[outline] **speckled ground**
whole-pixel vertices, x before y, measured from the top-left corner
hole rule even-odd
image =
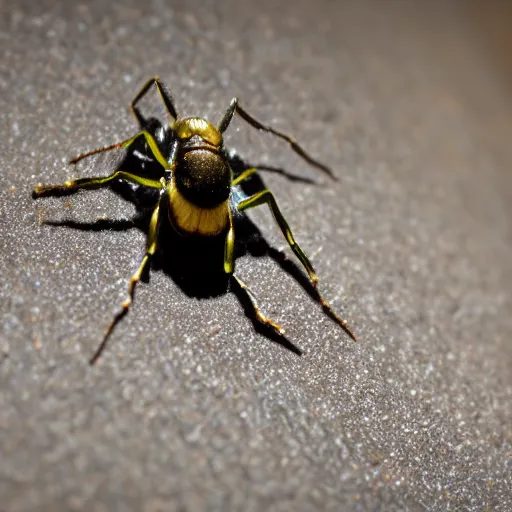
[[[512,173],[511,65],[505,2],[321,1],[241,1],[135,2],[2,1],[0,23],[0,494],[0,511],[189,511],[512,510]],[[156,270],[139,288],[134,307],[115,332],[98,368],[86,364],[125,293],[127,279],[141,258],[145,234],[130,223],[136,208],[109,190],[34,202],[29,195],[36,182],[61,183],[76,172],[65,165],[70,156],[132,134],[136,127],[126,107],[143,81],[158,73],[172,89],[181,112],[217,121],[235,93],[258,118],[292,133],[313,153],[334,168],[339,180],[333,183],[307,166],[283,145],[235,121],[226,140],[247,162],[281,166],[318,184],[291,181],[271,173],[265,176],[302,245],[318,269],[323,292],[350,322],[362,341],[355,345],[316,305],[298,280],[271,258],[246,255],[238,259],[239,274],[250,283],[265,313],[283,325],[290,339],[305,350],[302,358],[256,332],[233,293],[189,294],[175,273]],[[266,210],[250,213],[268,243],[294,259]]]

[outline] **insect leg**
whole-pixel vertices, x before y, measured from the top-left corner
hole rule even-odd
[[[174,105],[174,101],[170,93],[165,86],[160,80],[157,75],[146,82],[131,103],[131,111],[142,127],[144,124],[144,119],[136,105],[146,94],[153,84],[156,88],[166,108],[168,113],[172,118],[177,119],[178,115]]]
[[[240,106],[237,98],[234,98],[223,117],[218,128],[221,133],[225,131],[229,125],[235,113],[236,113],[254,128],[271,134],[287,142],[295,153],[296,153],[312,166],[317,168],[328,175],[335,180],[337,179],[330,168],[319,162],[309,155],[297,142],[294,138],[290,136],[278,131],[267,125],[264,125],[253,117]]]
[[[141,263],[135,273],[131,276],[128,287],[128,296],[125,301],[121,304],[122,310],[114,317],[105,334],[102,342],[90,360],[91,365],[95,364],[101,355],[106,346],[108,339],[116,326],[119,322],[128,312],[134,298],[135,288],[141,277],[146,266],[150,261],[151,257],[155,254],[157,247],[157,242],[160,219],[160,203],[165,195],[162,195],[157,206],[154,210],[151,217],[146,244],[146,251]]]
[[[231,211],[232,210],[228,210],[229,220],[229,228],[226,236],[224,256],[224,269],[225,273],[230,275],[234,273],[234,248],[235,238],[233,218]]]
[[[51,185],[47,186],[42,184],[37,185],[34,189],[32,195],[34,199],[42,197],[68,195],[76,192],[81,189],[90,189],[99,188],[107,185],[112,181],[116,179],[121,179],[151,188],[162,189],[164,185],[159,181],[150,179],[122,171],[117,171],[110,175],[102,177],[97,177],[81,178],[74,180],[67,181],[62,185]]]
[[[237,185],[241,182],[247,179],[253,175],[260,171],[277,173],[285,176],[291,181],[299,181],[305,183],[314,183],[314,181],[310,179],[297,176],[288,173],[284,170],[280,168],[273,167],[267,166],[259,166],[244,170],[242,173],[233,180],[232,185]]]
[[[252,292],[248,287],[236,274],[232,274],[232,279],[234,279],[237,284],[247,297],[254,311],[257,320],[262,324],[266,326],[270,327],[278,334],[282,336],[284,335],[284,330],[277,324],[270,319],[264,316],[261,312],[254,296]]]
[[[270,327],[280,335],[284,335],[284,330],[274,322],[266,317],[261,313],[254,296],[250,289],[247,286],[239,277],[234,274],[234,228],[231,210],[229,213],[229,220],[230,224],[226,238],[224,258],[224,271],[232,277],[239,287],[246,296],[252,306],[257,320],[262,324]]]
[[[93,150],[79,155],[71,160],[69,164],[75,164],[85,158],[99,153],[121,148],[128,148],[138,137],[144,137],[153,154],[153,155],[160,165],[165,169],[169,169],[169,164],[165,157],[162,154],[153,136],[148,131],[144,130],[124,141],[118,143]]]
[[[328,302],[320,293],[318,289],[318,278],[312,265],[309,259],[302,249],[295,240],[291,230],[280,210],[272,193],[267,189],[241,201],[238,205],[239,212],[264,204],[268,205],[274,218],[291,248],[306,270],[315,289],[319,300],[325,312],[338,323],[353,340],[357,341],[356,337],[348,326],[347,322],[336,314]]]
[[[232,181],[232,186],[236,185],[258,172],[258,168],[252,167],[254,168],[251,168],[247,169],[240,174],[237,178]]]

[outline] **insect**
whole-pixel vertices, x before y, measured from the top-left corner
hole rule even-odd
[[[118,170],[106,176],[80,178],[68,181],[61,185],[38,184],[33,191],[33,198],[67,195],[83,189],[94,189],[107,186],[120,180],[158,191],[158,199],[151,215],[147,237],[145,253],[139,266],[129,281],[127,298],[122,304],[122,309],[111,321],[101,343],[90,360],[92,365],[98,361],[115,326],[128,311],[133,301],[136,286],[157,249],[159,229],[163,220],[168,220],[179,234],[206,237],[224,236],[224,271],[243,291],[252,307],[257,321],[282,337],[284,332],[279,325],[262,314],[252,292],[235,273],[234,249],[235,241],[234,216],[256,206],[267,205],[291,249],[306,270],[324,311],[339,324],[353,340],[358,340],[344,320],[336,314],[318,290],[318,279],[310,260],[296,241],[271,191],[266,189],[247,197],[239,185],[258,172],[258,168],[248,168],[235,177],[229,163],[227,150],[223,142],[223,135],[236,113],[253,128],[272,135],[287,142],[293,151],[307,162],[332,178],[336,179],[329,168],[312,158],[293,138],[258,121],[243,108],[235,97],[217,126],[200,117],[179,118],[172,95],[157,76],[147,81],[133,100],[130,107],[141,128],[137,134],[121,142],[83,153],[71,160],[71,165],[96,154],[123,148],[141,147],[139,169]],[[154,86],[171,120],[168,125],[149,123],[142,114],[139,105],[140,101]],[[159,175],[150,177],[143,171],[144,161],[154,161],[161,167]]]

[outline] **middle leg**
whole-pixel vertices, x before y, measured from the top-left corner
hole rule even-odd
[[[273,195],[268,189],[266,189],[242,201],[237,205],[240,212],[263,204],[267,204],[273,216],[292,250],[301,262],[308,274],[321,304],[325,312],[338,323],[353,340],[357,341],[356,337],[349,327],[346,321],[336,314],[329,303],[321,294],[318,289],[318,278],[310,260],[296,241],[288,224],[281,212]]]
[[[159,181],[146,178],[130,173],[122,171],[116,171],[110,175],[101,177],[97,177],[81,178],[67,181],[61,185],[48,185],[38,184],[34,189],[32,195],[34,199],[42,197],[67,195],[72,194],[82,189],[90,189],[99,188],[107,185],[115,179],[123,179],[130,182],[151,188],[162,189],[164,185]]]

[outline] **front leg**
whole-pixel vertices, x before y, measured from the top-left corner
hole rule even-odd
[[[241,107],[237,98],[233,98],[217,129],[222,133],[227,129],[235,113],[236,113],[254,128],[271,134],[287,142],[290,146],[292,150],[312,166],[317,168],[328,175],[334,180],[337,180],[331,169],[310,156],[298,143],[294,138],[276,130],[271,127],[260,122],[250,115],[246,110]]]
[[[142,127],[144,123],[144,119],[137,106],[138,103],[147,93],[153,84],[156,88],[165,106],[168,113],[173,119],[178,120],[178,115],[171,94],[160,80],[158,76],[155,76],[147,81],[138,93],[131,103],[130,107],[133,114],[136,118]]]
[[[154,137],[146,130],[142,130],[142,131],[124,141],[118,143],[93,150],[79,155],[71,160],[69,164],[75,164],[85,158],[99,153],[121,148],[127,149],[134,141],[140,137],[144,137],[155,158],[162,167],[167,170],[170,169],[170,164],[162,154]]]

